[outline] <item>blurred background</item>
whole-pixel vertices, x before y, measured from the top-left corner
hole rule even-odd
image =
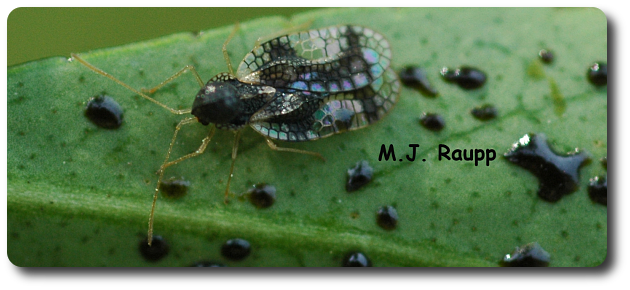
[[[7,65],[10,66],[26,62],[54,56],[69,57],[71,52],[82,52],[98,48],[115,46],[185,31],[196,32],[222,26],[230,25],[250,19],[273,15],[287,16],[316,8],[17,8],[10,13],[7,22]]]

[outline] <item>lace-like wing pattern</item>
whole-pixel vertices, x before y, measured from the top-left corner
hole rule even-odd
[[[390,67],[391,53],[389,44],[383,36],[368,28],[357,26],[332,26],[277,37],[258,46],[248,53],[238,67],[236,78],[242,83],[257,87],[271,87],[275,89],[275,94],[272,99],[249,117],[248,124],[260,133],[273,139],[285,141],[302,141],[313,140],[350,130],[363,128],[383,118],[393,106],[397,100],[400,88],[398,77]]]

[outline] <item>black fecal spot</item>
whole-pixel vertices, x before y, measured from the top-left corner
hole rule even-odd
[[[484,85],[487,79],[485,73],[475,68],[464,66],[453,70],[445,67],[441,70],[441,74],[444,80],[451,83],[456,83],[460,88],[468,90],[476,89]]]
[[[434,97],[438,95],[437,90],[432,87],[427,77],[426,72],[422,69],[418,67],[414,66],[408,66],[402,70],[399,74],[402,83],[407,86],[415,89],[421,92],[424,96]]]
[[[160,260],[166,256],[169,251],[169,247],[165,240],[160,236],[153,236],[152,245],[149,247],[147,238],[142,240],[139,245],[139,251],[146,261],[152,262],[156,262]]]
[[[397,212],[395,208],[391,206],[382,206],[377,212],[376,217],[376,221],[379,226],[384,229],[390,231],[395,229],[397,225],[398,221],[398,216]]]
[[[348,169],[347,174],[346,192],[352,192],[357,190],[362,187],[368,183],[372,180],[373,172],[373,168],[369,165],[367,161],[364,160],[357,163],[355,167]]]
[[[207,261],[199,261],[201,262],[197,262],[191,265],[190,267],[225,267],[227,266],[219,263],[218,263]]]
[[[577,190],[579,181],[578,172],[579,168],[590,161],[589,157],[585,154],[577,151],[573,152],[566,156],[561,156],[551,150],[544,134],[527,134],[517,141],[513,146],[504,156],[507,160],[528,170],[538,178],[540,185],[538,193],[539,197],[547,201],[554,202],[559,200],[562,196],[573,192]]]
[[[238,238],[234,239],[230,239],[224,243],[221,249],[221,255],[227,259],[234,261],[239,261],[245,259],[249,255],[251,251],[251,247],[249,242],[243,239]]]
[[[554,59],[554,55],[553,52],[550,51],[545,49],[541,49],[543,50],[540,50],[538,55],[542,62],[546,64],[550,64],[552,63]]]
[[[275,201],[276,197],[276,189],[274,186],[262,183],[257,184],[247,192],[247,196],[250,202],[255,206],[260,209],[269,207],[273,205]]]
[[[548,267],[550,260],[550,255],[537,243],[530,243],[520,247],[516,247],[515,251],[510,254],[507,254],[499,264],[503,267]]]
[[[603,168],[607,170],[607,157],[608,156],[604,157],[601,159],[601,163],[603,167]]]
[[[607,206],[607,175],[605,176],[597,176],[591,179],[588,187],[588,192],[590,199],[594,202]]]
[[[588,79],[590,83],[596,86],[603,86],[607,85],[607,64],[604,62],[597,62],[592,65],[589,68],[587,72],[587,79]]]
[[[372,267],[371,262],[363,253],[357,252],[347,254],[344,258],[343,263],[343,267]]]
[[[93,123],[101,128],[110,129],[117,129],[122,125],[123,117],[123,111],[121,106],[111,97],[104,95],[99,95],[89,99],[84,114]]]
[[[493,105],[487,104],[485,104],[479,107],[476,107],[471,110],[471,114],[477,119],[482,121],[486,121],[491,120],[497,117],[497,109]]]
[[[161,182],[160,186],[160,190],[165,197],[172,198],[180,198],[186,195],[190,186],[191,182],[182,179],[178,179],[172,178],[168,180]]]
[[[436,132],[441,131],[445,126],[445,121],[442,116],[434,113],[423,113],[419,120],[421,125],[427,129]]]

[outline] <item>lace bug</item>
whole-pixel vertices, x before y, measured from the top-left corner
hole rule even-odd
[[[239,139],[242,131],[248,125],[265,137],[267,143],[273,150],[308,154],[324,159],[319,153],[276,146],[273,140],[293,142],[311,141],[347,131],[363,128],[383,118],[396,103],[400,88],[398,77],[391,67],[391,50],[388,42],[382,35],[368,28],[360,26],[344,25],[285,34],[255,46],[244,58],[234,74],[227,52],[227,45],[237,30],[237,26],[223,45],[223,52],[229,72],[216,75],[204,84],[193,66],[187,66],[152,89],[139,91],[92,65],[75,54],[71,57],[93,71],[106,77],[175,114],[190,114],[194,115],[180,121],[175,130],[164,162],[158,172],[159,176],[155,191],[149,220],[148,243],[152,241],[154,213],[159,190],[165,169],[186,159],[202,154],[214,134],[214,128],[234,131],[235,135],[230,172],[225,193],[226,203],[237,153]],[[191,71],[200,86],[191,109],[179,110],[173,109],[148,96],[187,71]],[[214,124],[198,149],[194,152],[169,162],[170,155],[178,133],[182,126],[197,122],[206,125]]]

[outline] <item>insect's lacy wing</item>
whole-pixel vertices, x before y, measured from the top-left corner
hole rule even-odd
[[[389,112],[396,102],[400,91],[400,84],[394,71],[390,67],[383,75],[368,86],[352,92],[347,92],[331,95],[322,99],[308,98],[310,102],[317,102],[318,106],[314,111],[311,116],[298,118],[288,118],[284,115],[282,120],[272,118],[265,121],[251,123],[252,127],[260,133],[273,139],[288,141],[305,141],[318,139],[346,131],[359,129],[367,126],[381,119]],[[302,108],[310,108],[310,105],[306,105]]]
[[[261,122],[273,119],[302,119],[310,117],[310,115],[319,105],[318,97],[316,98],[309,92],[290,90],[292,91],[277,91],[273,99],[251,116],[249,120],[249,123]]]
[[[325,28],[312,30],[281,36],[266,42],[255,48],[245,56],[236,73],[238,79],[243,82],[260,85],[265,85],[277,88],[287,88],[306,91],[334,93],[356,90],[366,86],[382,76],[391,63],[391,52],[389,43],[382,35],[370,29],[358,26],[333,26]]]
[[[394,71],[389,67],[383,75],[368,86],[352,92],[336,94],[325,99],[325,104],[313,114],[314,120],[313,130],[317,132],[321,138],[346,131],[359,129],[374,123],[386,116],[388,112],[392,109],[397,100],[400,90],[400,83]]]

